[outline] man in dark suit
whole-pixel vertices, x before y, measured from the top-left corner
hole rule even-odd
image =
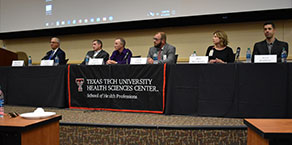
[[[281,62],[281,54],[284,47],[288,56],[288,43],[286,42],[280,41],[275,38],[275,34],[276,28],[274,23],[270,22],[266,22],[263,26],[264,30],[264,34],[266,38],[266,39],[260,42],[257,42],[254,46],[252,57],[252,61],[254,61],[254,55],[263,55],[276,54],[277,56],[277,61],[280,62]]]
[[[175,56],[176,48],[173,46],[167,43],[166,42],[166,34],[163,32],[157,32],[153,38],[154,46],[149,49],[147,61],[150,64],[156,63],[159,64],[167,63],[168,64],[175,64]],[[157,62],[154,61],[154,56],[157,55]]]
[[[92,46],[93,50],[92,51],[88,51],[85,58],[84,57],[84,61],[81,64],[85,65],[86,61],[86,57],[93,58],[103,58],[103,62],[106,63],[106,62],[109,58],[109,54],[105,51],[102,48],[103,45],[101,40],[93,40],[92,42]]]
[[[61,65],[65,65],[66,63],[65,57],[66,59],[65,53],[60,47],[60,39],[56,37],[52,37],[54,38],[51,38],[50,45],[52,49],[52,50],[49,51],[45,54],[47,55],[43,57],[42,60],[55,60],[56,56],[58,56],[59,60],[59,64]]]

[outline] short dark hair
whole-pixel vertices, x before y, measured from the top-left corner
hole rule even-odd
[[[272,26],[275,30],[276,27],[274,23],[270,21],[266,22],[263,24],[263,27],[267,25],[272,25]]]
[[[100,44],[102,49],[103,45],[103,44],[101,40],[97,39],[96,39],[91,42],[95,42],[95,41],[99,44]]]
[[[125,39],[121,38],[116,38],[117,41],[119,39],[121,42],[124,48],[126,44],[126,43]]]

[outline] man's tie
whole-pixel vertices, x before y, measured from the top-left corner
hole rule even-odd
[[[161,48],[158,53],[158,60],[161,60]]]
[[[53,57],[54,53],[54,52],[52,49],[51,54],[49,58],[50,61],[52,57]]]

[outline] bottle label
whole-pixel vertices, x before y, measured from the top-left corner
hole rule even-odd
[[[251,58],[251,54],[246,54],[246,58]]]
[[[158,60],[158,55],[155,53],[153,56],[153,60]]]
[[[281,55],[282,58],[286,58],[287,56],[285,53]]]

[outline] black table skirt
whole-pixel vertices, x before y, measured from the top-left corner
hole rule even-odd
[[[278,64],[202,64],[198,65],[190,64],[166,65],[166,103],[165,114],[193,115],[204,116],[229,117],[239,117],[292,118],[292,64]],[[57,67],[22,67],[18,68],[6,67],[0,67],[0,84],[5,95],[6,104],[13,105],[17,105],[49,107],[68,107],[67,94],[67,66],[59,66]]]
[[[39,107],[66,107],[68,103],[67,104],[66,97],[66,66],[48,67],[44,67],[34,66],[32,67],[0,67],[0,83],[3,87],[3,91],[5,95],[5,104],[14,105],[32,106]]]
[[[286,64],[208,64],[194,65],[190,64],[180,65],[168,65],[168,80],[167,87],[166,114],[180,114],[206,116],[239,117],[275,117],[282,118],[291,117],[291,108],[292,104],[291,99],[292,82],[291,75],[292,64]]]

